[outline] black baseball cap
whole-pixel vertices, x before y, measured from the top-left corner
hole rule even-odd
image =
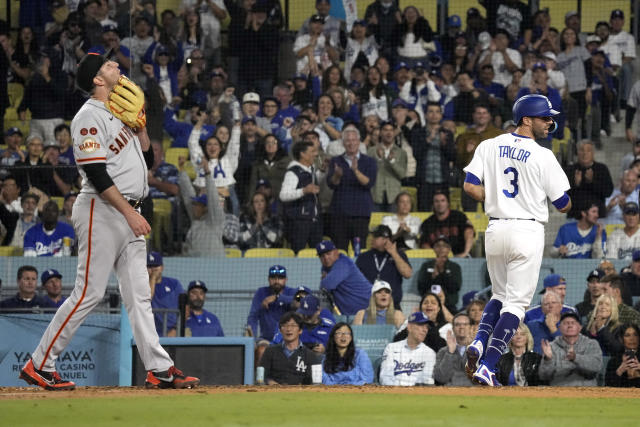
[[[387,225],[379,224],[372,232],[373,237],[382,237],[391,238],[392,234],[390,227],[389,228]]]
[[[626,214],[635,215],[639,213],[639,208],[637,203],[635,202],[627,202],[623,207],[623,214]]]
[[[595,269],[590,272],[587,278],[587,281],[590,281],[595,278],[599,280],[603,278],[606,275],[604,271],[603,270],[598,268],[599,269]]]
[[[313,14],[310,19],[310,23],[320,23],[324,24],[325,22],[325,18],[322,16],[318,14]]]
[[[560,318],[560,322],[567,318],[574,318],[580,325],[581,323],[581,321],[579,316],[576,312],[572,311],[568,311],[564,313],[563,312]]]
[[[94,87],[93,80],[102,66],[107,60],[104,56],[96,53],[87,53],[81,60],[78,65],[75,82],[77,87],[81,90],[89,94]]]
[[[200,288],[206,293],[208,290],[204,282],[199,280],[193,280],[195,281],[191,281],[188,286],[188,291],[189,291],[195,288]]]
[[[624,19],[624,12],[620,9],[616,9],[611,12],[610,19],[621,18],[619,19]]]
[[[437,236],[433,243],[433,245],[441,241],[445,242],[446,244],[450,246],[451,245],[450,242],[449,238],[445,235],[443,234],[441,234]]]

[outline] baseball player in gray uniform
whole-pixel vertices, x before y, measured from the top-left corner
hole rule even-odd
[[[537,285],[544,247],[544,224],[548,219],[547,198],[561,212],[567,212],[572,206],[567,192],[570,187],[567,177],[552,152],[536,143],[536,139],[544,139],[558,127],[552,117],[560,113],[552,109],[549,99],[542,95],[535,94],[522,97],[513,106],[513,117],[518,126],[514,132],[483,141],[477,148],[471,161],[464,169],[466,174],[464,189],[474,199],[485,203],[485,211],[490,218],[485,237],[485,247],[488,271],[491,279],[493,296],[484,310],[475,339],[467,348],[467,374],[476,383],[489,386],[498,386],[494,371],[497,363],[524,317],[526,307],[530,304]]]
[[[112,113],[107,106],[110,93],[119,82],[120,74],[117,63],[96,54],[88,54],[79,62],[75,85],[92,96],[75,115],[71,125],[74,153],[82,179],[82,188],[73,207],[72,220],[78,239],[78,263],[75,287],[70,296],[58,310],[45,332],[31,359],[22,369],[20,377],[29,383],[51,390],[67,390],[75,388],[75,383],[61,379],[55,368],[55,361],[89,313],[103,299],[111,269],[115,270],[120,290],[140,356],[148,373],[145,384],[149,388],[190,388],[200,383],[197,378],[186,376],[174,366],[173,361],[160,345],[151,310],[144,235],[150,232],[150,226],[140,213],[140,201],[148,194],[147,171],[153,161],[153,154],[145,127],[133,130]]]

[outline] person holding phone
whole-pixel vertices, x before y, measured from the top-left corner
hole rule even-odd
[[[429,260],[422,265],[418,274],[418,289],[421,295],[425,295],[429,290],[437,296],[450,312],[455,313],[459,297],[459,293],[462,283],[461,269],[459,265],[449,259],[451,252],[451,245],[449,239],[444,235],[439,235],[433,244],[433,248],[437,257]]]
[[[640,351],[640,329],[637,324],[629,323],[624,323],[618,330],[618,338],[624,348],[624,350],[615,355],[609,360],[606,371],[605,380],[605,385],[609,387],[640,387],[640,364],[638,360],[638,354]]]

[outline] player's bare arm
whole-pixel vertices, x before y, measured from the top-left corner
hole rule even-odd
[[[473,184],[469,182],[464,182],[463,188],[466,193],[475,200],[480,202],[484,202],[485,198],[485,189],[483,185],[479,184]]]

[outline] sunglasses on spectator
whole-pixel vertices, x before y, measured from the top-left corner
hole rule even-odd
[[[286,277],[286,269],[285,269],[282,267],[271,267],[269,271],[269,277]]]

